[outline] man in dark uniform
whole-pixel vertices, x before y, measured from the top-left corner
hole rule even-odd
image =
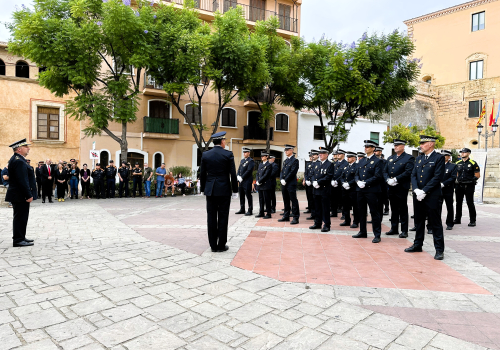
[[[92,172],[91,176],[93,179],[95,195],[96,195],[96,199],[102,198],[104,199],[106,198],[104,185],[105,173],[100,167],[100,163],[96,163],[96,169]]]
[[[359,163],[362,159],[366,157],[366,154],[363,152],[357,152],[357,163]]]
[[[381,215],[389,215],[389,208],[388,187],[386,183],[387,182],[381,182],[380,184],[382,192],[381,193],[381,200],[379,206],[381,211]],[[385,169],[387,164],[387,161],[384,156],[382,152],[383,152],[383,147],[378,146],[377,148],[376,146],[375,154],[378,158],[382,160],[383,164],[383,169]]]
[[[115,165],[114,167],[114,161],[110,159],[109,163],[110,163],[106,168],[106,179],[107,187],[106,185],[107,193],[107,197],[110,198],[115,198],[116,184],[116,179],[117,169]]]
[[[34,171],[35,172],[34,168],[32,167],[29,159],[26,159],[26,161],[28,168],[28,176],[31,192],[32,190],[32,194],[33,200],[37,200],[38,198],[37,188],[35,175]]]
[[[42,182],[42,203],[45,203],[45,198],[48,197],[49,203],[53,203],[52,200],[52,196],[54,180],[54,174],[55,170],[53,168],[51,164],[51,160],[47,159],[45,164],[41,169],[40,174],[41,172]]]
[[[139,197],[142,197],[142,181],[143,175],[142,170],[139,166],[141,165],[137,162],[136,162],[134,167],[131,172],[132,172],[133,182],[133,187],[132,194],[135,199],[136,195],[136,191],[138,187],[139,193]]]
[[[35,170],[36,179],[37,189],[37,194],[38,198],[40,198],[42,197],[41,192],[42,194],[42,181],[41,170],[43,166],[43,161],[39,161],[38,164],[37,168]]]
[[[298,224],[300,215],[299,207],[296,190],[297,190],[297,174],[299,166],[299,162],[293,154],[295,146],[289,145],[285,145],[285,153],[287,157],[284,162],[280,177],[284,204],[284,214],[282,218],[278,220],[279,222],[290,221],[290,216],[294,217],[290,225]]]
[[[315,216],[314,225],[309,227],[309,229],[321,229],[321,232],[329,232],[331,227],[330,210],[331,183],[334,172],[334,166],[328,159],[329,150],[320,148],[319,153],[319,162],[315,162],[313,169],[313,173],[312,182],[314,190]],[[321,225],[323,221],[323,228]]]
[[[457,185],[455,190],[456,200],[456,216],[453,224],[461,224],[462,211],[462,207],[464,196],[469,210],[469,217],[470,217],[468,226],[472,227],[476,226],[476,211],[474,201],[475,184],[480,177],[480,169],[478,164],[474,161],[470,159],[471,150],[467,148],[463,148],[460,152],[461,156],[461,161],[456,162],[457,168]]]
[[[359,216],[357,202],[357,196],[355,176],[357,171],[356,153],[352,152],[346,152],[346,154],[348,165],[344,169],[339,183],[342,187],[342,198],[344,214],[344,222],[341,223],[340,226],[350,226],[350,228],[358,228],[359,222]],[[353,220],[351,226],[351,220],[350,211],[352,207],[353,213]]]
[[[396,154],[389,157],[386,163],[383,174],[385,182],[389,187],[388,192],[391,208],[391,230],[385,233],[388,235],[395,235],[399,234],[400,239],[408,237],[408,227],[409,217],[407,201],[408,194],[411,182],[411,176],[415,163],[415,158],[405,152],[406,141],[399,139],[394,139],[393,142]],[[401,223],[401,233],[399,233],[399,223]]]
[[[10,145],[14,152],[14,154],[9,161],[9,185],[5,200],[12,203],[13,209],[13,247],[22,247],[34,245],[33,240],[26,239],[26,231],[29,215],[30,204],[33,200],[32,191],[30,187],[28,171],[30,171],[25,158],[28,154],[30,149],[26,139],[23,139]]]
[[[240,210],[235,214],[245,214],[245,216],[251,216],[253,212],[253,199],[252,194],[253,172],[255,166],[255,162],[250,156],[250,149],[246,148],[242,148],[244,158],[243,158],[240,163],[237,174],[237,178],[239,183],[239,188],[238,188],[240,200]],[[248,203],[248,212],[245,213],[245,197]]]
[[[272,183],[272,187],[273,187],[270,193],[271,199],[271,213],[276,213],[276,191],[277,183],[276,181],[280,174],[279,167],[277,163],[275,162],[276,158],[275,156],[271,155],[269,157],[269,161],[272,166],[273,171],[271,176],[274,181]]]
[[[358,208],[360,220],[360,231],[351,237],[356,238],[367,238],[366,219],[367,204],[371,214],[373,231],[375,238],[371,241],[378,244],[381,240],[381,217],[379,209],[379,199],[381,191],[380,184],[383,180],[383,174],[382,161],[374,155],[375,148],[379,144],[370,140],[364,140],[365,146],[366,157],[359,161],[355,179],[357,186],[357,192]]]
[[[212,252],[223,252],[228,250],[227,241],[228,219],[230,209],[231,195],[234,199],[238,199],[238,184],[233,153],[229,151],[225,150],[226,142],[225,138],[226,132],[220,132],[212,135],[212,139],[214,146],[212,149],[203,153],[201,161],[200,176],[201,192],[206,196],[207,212],[207,225],[209,242]]]
[[[441,260],[444,258],[444,240],[441,216],[442,200],[441,185],[445,170],[445,161],[443,156],[434,150],[436,138],[432,136],[420,135],[420,145],[421,149],[424,154],[417,158],[415,166],[413,170],[411,179],[413,192],[413,200],[415,216],[416,233],[414,243],[411,247],[405,249],[406,253],[421,252],[425,234],[425,227],[426,215],[428,219],[428,228],[432,231],[436,253],[434,259]]]
[[[331,217],[338,217],[338,209],[342,207],[342,216],[345,220],[345,211],[343,206],[341,180],[342,174],[346,167],[347,167],[348,163],[345,159],[345,151],[340,149],[336,151],[337,162],[333,164],[334,172],[333,177],[331,181],[331,203],[332,207],[330,208],[331,212]]]
[[[310,150],[310,161],[306,163],[306,167],[304,175],[303,185],[305,186],[306,192],[306,196],[308,204],[308,211],[311,215],[305,219],[308,220],[314,220],[315,216],[314,192],[314,188],[312,185],[315,165],[318,160],[318,154],[319,154],[317,150]]]
[[[125,191],[125,197],[129,197],[129,177],[130,171],[128,166],[126,162],[124,161],[123,161],[121,166],[118,170],[119,178],[119,197],[122,198],[123,192],[124,189]]]
[[[453,199],[455,184],[457,177],[457,165],[451,161],[452,157],[451,151],[446,150],[442,150],[441,153],[445,158],[445,171],[443,179],[441,186],[443,201],[446,205],[447,212],[446,223],[446,230],[452,230],[454,225],[454,214]]]
[[[261,152],[261,159],[262,161],[259,165],[258,170],[256,176],[256,185],[258,190],[259,198],[259,213],[255,217],[259,218],[262,217],[265,219],[271,219],[271,197],[270,193],[272,189],[272,180],[273,167],[268,161],[269,154],[265,152]],[[267,210],[267,215],[264,214]]]

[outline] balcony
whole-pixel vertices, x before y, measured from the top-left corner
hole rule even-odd
[[[263,129],[258,126],[250,126],[246,125],[248,126],[244,126],[244,140],[267,140],[267,133],[266,129]],[[274,128],[270,128],[270,138],[271,142],[273,140],[274,132]]]
[[[271,100],[269,94],[270,93],[269,89],[265,89],[261,91],[261,92],[257,97],[257,101],[261,103],[263,103]],[[250,107],[254,108],[259,107],[256,105],[258,104],[253,101],[247,98],[245,98],[244,102],[244,106],[246,107]]]
[[[144,130],[144,137],[153,138],[161,138],[166,139],[179,138],[179,119],[173,119],[155,118],[146,116],[143,118]]]

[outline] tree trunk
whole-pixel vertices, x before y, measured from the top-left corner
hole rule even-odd
[[[118,166],[121,166],[121,162],[125,161],[126,163],[127,161],[128,148],[127,135],[127,124],[128,123],[124,122],[122,124],[122,132],[120,146],[121,150],[120,161],[120,165]]]

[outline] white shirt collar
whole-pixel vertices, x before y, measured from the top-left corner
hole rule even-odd
[[[325,161],[321,161],[321,164],[325,164],[323,163],[326,162],[328,159],[323,160]]]
[[[263,164],[265,164],[269,161],[264,161]]]
[[[431,156],[435,151],[434,149],[433,151],[426,155],[425,155],[427,158]]]

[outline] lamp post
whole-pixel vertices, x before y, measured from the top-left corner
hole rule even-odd
[[[485,139],[485,151],[487,151],[488,142],[488,138],[491,137],[493,138],[498,129],[498,125],[496,123],[492,125],[492,132],[489,132],[487,128],[486,131],[483,136],[482,134],[481,136],[484,127],[483,126],[482,124],[477,125],[478,137],[478,149],[480,146],[480,139],[482,135]],[[493,140],[493,146],[494,144],[494,138]]]

